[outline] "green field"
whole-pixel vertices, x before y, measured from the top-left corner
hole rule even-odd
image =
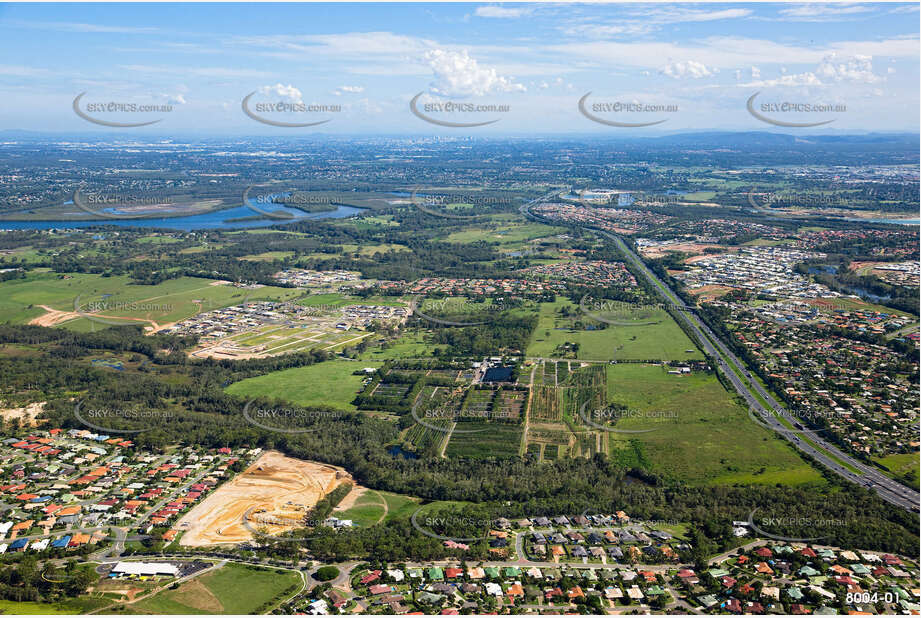
[[[138,613],[168,614],[251,614],[265,603],[276,598],[292,586],[300,586],[302,579],[292,571],[274,571],[230,563],[214,571],[210,572],[183,583],[175,590],[169,589],[127,607]]]
[[[725,484],[799,484],[824,482],[822,476],[800,458],[792,447],[750,419],[745,409],[736,403],[715,376],[701,372],[678,376],[668,374],[664,367],[642,364],[607,365],[607,401],[624,405],[638,413],[620,419],[615,426],[620,429],[653,431],[633,434],[610,432],[612,456],[618,454],[624,462],[647,465],[652,470],[690,483]]]
[[[361,359],[378,360],[385,360],[397,358],[418,358],[430,355],[433,346],[424,342],[424,333],[411,331],[403,334],[394,343],[388,343],[386,349],[381,349],[376,346],[369,347],[362,355]]]
[[[465,225],[463,231],[453,232],[444,238],[447,242],[458,243],[468,243],[484,241],[502,244],[515,244],[534,239],[564,233],[566,228],[555,227],[539,223],[525,222],[506,222],[497,217],[492,217],[489,222],[481,224],[469,223]]]
[[[608,325],[604,330],[585,330],[585,326],[600,324],[586,315],[582,314],[577,306],[565,299],[559,299],[554,303],[541,303],[539,310],[539,322],[527,350],[527,355],[534,357],[557,357],[557,347],[567,342],[580,344],[577,358],[587,360],[635,359],[640,360],[658,359],[675,360],[702,359],[701,353],[665,310],[657,309],[652,314],[643,325],[631,326]],[[557,313],[561,307],[567,307],[573,315],[563,318]],[[582,328],[578,330],[576,322],[582,322]]]
[[[895,454],[880,458],[873,459],[890,470],[890,476],[896,477],[909,482],[917,489],[919,485],[919,457],[918,453],[905,453],[901,454]]]
[[[368,490],[362,494],[350,508],[332,513],[337,517],[344,519],[352,519],[357,526],[366,527],[394,519],[409,518],[418,507],[418,500],[404,495],[382,491]]]
[[[380,367],[383,363],[374,361],[353,362],[338,360],[332,360],[309,366],[272,372],[264,375],[246,379],[227,386],[226,391],[231,394],[246,397],[278,398],[294,404],[306,406],[327,406],[346,411],[353,411],[357,409],[350,403],[361,389],[363,376],[351,374],[355,371],[367,367]]]
[[[240,303],[245,300],[287,299],[299,296],[301,291],[286,288],[266,287],[250,290],[224,284],[213,285],[214,280],[185,277],[169,280],[154,286],[132,284],[127,276],[104,277],[100,275],[80,273],[61,275],[40,269],[31,273],[24,279],[17,279],[0,283],[0,315],[13,323],[23,323],[46,313],[39,305],[45,305],[56,311],[74,312],[76,304],[83,313],[94,313],[107,318],[124,318],[120,320],[110,319],[98,324],[103,327],[113,324],[148,324],[153,321],[162,324],[178,321],[202,312]],[[69,326],[73,323],[79,330],[88,330],[90,320],[79,317],[63,324]]]
[[[333,515],[341,519],[350,519],[357,527],[368,527],[380,522],[385,515],[386,511],[385,501],[382,496],[377,492],[373,490],[368,490],[358,498],[352,506],[347,509],[334,511]]]
[[[40,615],[44,614],[51,615],[68,614],[72,615],[85,613],[109,604],[109,600],[97,597],[84,596],[76,599],[70,599],[64,602],[48,603],[25,601],[20,602],[8,600],[0,600],[0,613],[12,615]]]

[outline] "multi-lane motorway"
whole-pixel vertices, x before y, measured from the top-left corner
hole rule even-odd
[[[610,239],[633,265],[643,273],[664,300],[678,309],[678,315],[688,326],[705,352],[717,361],[719,368],[763,423],[773,428],[796,447],[845,479],[871,489],[892,504],[917,512],[919,507],[919,493],[886,476],[878,470],[842,452],[813,431],[792,429],[799,423],[750,373],[744,364],[700,318],[691,307],[687,306],[626,244],[620,237],[601,230],[592,230]],[[522,214],[537,219],[541,219],[530,212],[530,206],[544,198],[539,198],[521,207]]]

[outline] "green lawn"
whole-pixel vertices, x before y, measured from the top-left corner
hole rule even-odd
[[[367,490],[363,495],[359,497],[351,507],[345,510],[338,511],[334,511],[334,515],[341,519],[350,519],[359,527],[369,527],[381,521],[385,514],[386,510],[384,497],[374,490]]]
[[[252,614],[265,602],[273,600],[294,584],[300,586],[301,580],[297,574],[291,571],[280,572],[230,563],[218,569],[183,583],[175,590],[166,590],[128,607],[141,613],[170,614]]]
[[[641,364],[607,365],[607,398],[609,402],[623,404],[636,413],[621,418],[615,427],[630,430],[653,429],[647,432],[631,434],[611,432],[612,455],[616,449],[625,463],[645,464],[655,471],[690,483],[723,484],[800,484],[825,482],[820,474],[801,459],[790,445],[750,419],[745,408],[737,404],[714,375],[701,373],[677,376],[668,374],[664,367]]]
[[[379,493],[388,504],[388,512],[385,521],[393,519],[410,517],[414,511],[418,508],[418,499],[405,495],[382,491],[377,493]]]
[[[355,362],[339,360],[332,360],[309,366],[277,371],[231,384],[226,390],[230,394],[246,397],[255,397],[278,398],[294,404],[306,406],[327,406],[346,411],[357,410],[351,403],[362,386],[363,376],[351,374],[365,367],[380,367],[383,363],[374,361],[365,361]]]
[[[559,345],[567,342],[579,344],[578,358],[586,360],[634,359],[641,360],[657,359],[672,360],[703,359],[701,353],[665,310],[654,310],[649,317],[644,319],[643,325],[631,326],[608,325],[604,330],[586,330],[585,327],[600,324],[581,312],[577,306],[565,299],[559,299],[554,303],[541,303],[539,310],[539,321],[527,350],[527,356],[552,357],[557,355],[556,349]],[[563,307],[568,307],[572,315],[568,317],[560,317],[557,312]]]

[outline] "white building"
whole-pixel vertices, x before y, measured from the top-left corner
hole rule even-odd
[[[178,577],[178,569],[175,565],[164,563],[119,561],[110,572],[115,575],[157,576],[167,576]]]

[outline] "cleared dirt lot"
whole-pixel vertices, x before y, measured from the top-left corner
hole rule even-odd
[[[275,534],[298,527],[304,516],[320,499],[342,483],[353,481],[344,469],[318,463],[287,457],[276,451],[268,451],[241,474],[217,490],[196,506],[179,521],[175,528],[185,531],[180,541],[182,545],[201,546],[242,542],[251,539],[253,529],[263,529]],[[248,527],[243,525],[243,517],[249,512]]]

